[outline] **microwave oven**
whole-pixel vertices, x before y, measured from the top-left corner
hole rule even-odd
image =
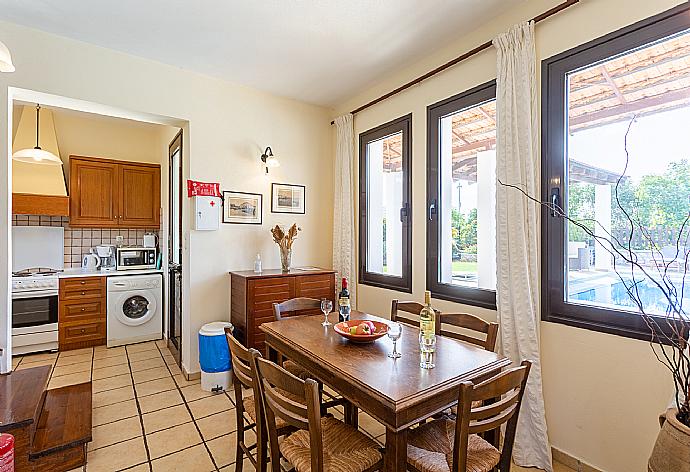
[[[156,248],[132,247],[119,247],[117,250],[117,270],[151,269],[155,269],[156,265]]]

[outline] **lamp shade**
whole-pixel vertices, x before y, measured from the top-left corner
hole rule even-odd
[[[271,167],[279,167],[280,165],[280,163],[277,158],[271,155],[272,156],[268,156],[266,160],[266,166]]]
[[[14,72],[15,70],[9,50],[4,43],[0,42],[0,72]]]
[[[12,159],[28,163],[47,165],[57,165],[59,166],[63,164],[60,158],[51,152],[38,148],[26,148],[13,153]]]

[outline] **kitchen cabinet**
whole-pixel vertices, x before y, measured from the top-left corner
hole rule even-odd
[[[58,318],[59,350],[63,351],[106,344],[106,277],[72,277],[59,279],[59,303]]]
[[[130,228],[160,228],[160,166],[154,164],[138,163],[80,156],[70,156],[70,175],[69,179],[70,197],[70,227]]]
[[[231,322],[235,330],[235,336],[248,348],[255,348],[263,353],[265,348],[264,341],[264,335],[259,328],[262,323],[275,321],[273,303],[281,303],[291,298],[302,297],[318,299],[327,298],[335,303],[335,270],[293,270],[285,274],[279,270],[267,270],[257,274],[252,271],[231,272]],[[322,313],[317,309],[312,314]],[[282,316],[291,316],[290,312]]]

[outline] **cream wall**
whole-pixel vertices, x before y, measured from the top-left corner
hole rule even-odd
[[[664,410],[672,393],[671,378],[655,359],[647,343],[551,323],[541,323],[543,377],[549,435],[553,446],[604,471],[627,472],[646,470],[646,462],[658,431],[658,414]],[[425,287],[426,229],[426,106],[495,78],[495,51],[491,49],[396,96],[355,115],[356,134],[408,113],[413,112],[412,154],[413,262],[413,298],[421,301]],[[536,29],[538,60],[543,59],[682,3],[676,0],[582,0],[578,4],[538,25]],[[359,96],[339,106],[335,116],[353,109],[399,86],[508,29],[512,24],[531,18],[557,4],[559,0],[530,0],[471,33],[459,36],[458,41],[430,55],[424,60],[397,74],[390,75]],[[389,313],[391,298],[409,298],[407,294],[358,285],[358,308],[375,313]],[[442,310],[464,310],[489,319],[496,319],[495,311],[434,300],[435,305]]]
[[[264,193],[263,226],[222,225],[219,231],[205,232],[190,231],[190,200],[184,199],[185,222],[183,247],[184,277],[183,305],[185,320],[183,331],[183,365],[190,372],[199,371],[197,331],[205,322],[229,319],[229,270],[250,269],[256,253],[260,251],[266,268],[279,267],[278,251],[268,232],[270,225],[298,223],[303,229],[294,247],[293,264],[330,267],[332,259],[332,170],[329,110],[272,95],[161,64],[0,21],[0,36],[12,53],[17,72],[0,75],[0,127],[0,147],[5,164],[0,169],[0,187],[7,189],[0,197],[0,214],[4,215],[0,229],[0,259],[7,261],[11,252],[7,229],[10,222],[9,201],[11,166],[9,154],[11,108],[8,102],[16,87],[85,101],[119,113],[125,110],[158,122],[178,125],[184,129],[184,178],[220,182],[222,189]],[[306,215],[275,215],[270,212],[270,185],[271,181],[306,185]],[[270,144],[282,165],[265,178],[259,165],[260,152]],[[9,300],[0,315],[0,348],[6,348],[11,341],[8,328]],[[7,265],[0,263],[0,300],[7,300],[9,277]],[[7,369],[10,361],[4,356],[2,366]]]

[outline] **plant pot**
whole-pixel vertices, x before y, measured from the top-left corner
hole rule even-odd
[[[662,426],[650,458],[648,464],[648,472],[690,472],[690,427],[684,425],[677,418],[677,410],[672,408],[668,410],[660,416],[660,421]]]

